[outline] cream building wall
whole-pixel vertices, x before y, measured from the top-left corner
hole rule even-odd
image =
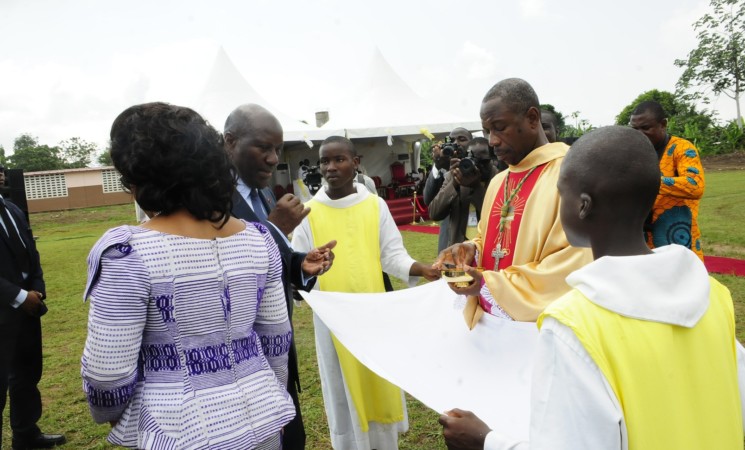
[[[72,169],[24,173],[24,181],[29,213],[38,212],[72,209],[128,203],[132,202],[132,196],[124,191],[119,180],[119,173],[112,167],[98,167],[92,168]]]

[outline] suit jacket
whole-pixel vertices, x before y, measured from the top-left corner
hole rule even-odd
[[[19,311],[11,306],[22,289],[45,293],[45,284],[39,256],[30,227],[22,211],[10,201],[5,200],[6,206],[16,225],[21,238],[25,245],[26,250],[29,254],[31,267],[28,277],[24,280],[21,272],[16,265],[10,244],[0,224],[0,322],[11,320]],[[12,228],[9,232],[16,232]]]
[[[440,191],[444,182],[444,174],[441,173],[439,177],[435,178],[431,169],[426,180],[423,195],[424,204],[430,208],[431,203]],[[448,246],[449,228],[449,217],[446,215],[437,219],[433,219],[431,211],[428,211],[431,219],[440,221],[440,229],[438,235],[438,253],[440,252]]]
[[[294,303],[292,297],[292,284],[307,291],[308,287],[302,284],[302,262],[305,258],[305,253],[296,252],[287,244],[286,239],[276,227],[272,224],[264,222],[272,235],[279,249],[282,259],[283,272],[282,277],[285,290],[288,313],[291,320]],[[233,195],[233,206],[232,213],[234,217],[253,222],[261,222],[250,206],[236,189]],[[298,390],[300,390],[298,375],[297,358],[295,346],[293,338],[289,359],[289,376],[288,383],[295,383]],[[276,200],[270,189],[259,190],[259,195],[267,211],[271,211],[276,204]]]

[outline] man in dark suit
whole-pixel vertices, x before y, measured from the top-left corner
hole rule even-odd
[[[279,248],[283,261],[283,277],[289,317],[293,314],[292,285],[304,290],[311,289],[316,276],[323,274],[332,265],[335,240],[306,254],[294,252],[291,248],[287,237],[311,211],[296,197],[288,193],[277,201],[268,186],[274,169],[279,161],[279,154],[283,146],[283,131],[280,123],[271,113],[259,105],[248,104],[237,107],[230,115],[225,124],[225,147],[238,171],[238,185],[233,197],[233,215],[248,221],[260,222],[267,226]],[[297,394],[300,389],[295,344],[293,339],[289,359],[288,391],[292,397],[296,408],[296,417],[284,428],[283,449],[305,449],[305,433]]]
[[[43,434],[36,424],[41,416],[42,409],[41,396],[37,386],[42,374],[41,316],[47,311],[43,301],[45,297],[45,285],[39,257],[31,231],[23,213],[16,205],[3,199],[2,194],[5,189],[5,171],[0,165],[0,442],[2,437],[2,419],[8,393],[10,397],[10,420],[13,433],[12,446],[14,450],[52,447],[65,442],[64,436]]]
[[[426,180],[423,195],[424,202],[428,207],[440,191],[444,182],[444,176],[450,168],[450,162],[451,158],[457,158],[465,154],[468,143],[472,138],[471,132],[464,128],[459,127],[452,130],[448,138],[448,142],[444,144],[435,144],[432,148],[433,166]],[[448,242],[450,233],[450,216],[439,217],[439,221],[440,228],[438,240],[438,253],[448,246]],[[457,150],[455,153],[453,149]]]

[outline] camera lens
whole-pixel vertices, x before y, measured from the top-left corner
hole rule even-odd
[[[441,151],[442,155],[447,157],[451,157],[453,156],[455,152],[455,148],[453,144],[446,144],[442,146]]]
[[[465,158],[461,159],[458,166],[462,174],[466,176],[471,176],[475,174],[478,170],[474,161],[470,156]]]

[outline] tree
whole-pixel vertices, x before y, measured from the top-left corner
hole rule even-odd
[[[687,106],[684,106],[683,102],[677,99],[675,95],[669,92],[654,89],[646,92],[639,95],[620,112],[616,117],[616,124],[624,126],[628,125],[633,111],[639,103],[646,101],[655,101],[661,105],[669,117],[674,117],[680,115]]]
[[[690,52],[687,59],[679,59],[674,62],[676,66],[685,68],[677,84],[678,91],[682,94],[690,90],[694,91],[687,95],[686,99],[710,102],[707,93],[708,88],[717,96],[723,93],[735,101],[737,112],[737,124],[742,128],[742,116],[740,108],[740,97],[745,89],[745,3],[741,0],[711,0],[710,5],[714,11],[706,14],[694,23],[694,29],[698,31],[698,47]]]
[[[568,116],[574,120],[574,124],[565,125],[559,136],[562,139],[566,142],[572,142],[594,128],[589,122],[588,120],[580,118],[580,111],[575,111]]]
[[[426,168],[431,165],[434,164],[431,150],[433,145],[433,141],[426,139],[421,139],[419,142],[421,143],[420,152],[420,167]]]
[[[66,167],[60,156],[60,149],[57,147],[50,147],[46,145],[39,145],[37,138],[27,134],[23,134],[14,140],[14,154],[8,157],[9,168],[22,168],[27,172],[62,169]]]
[[[93,155],[97,152],[96,145],[77,137],[63,141],[57,146],[40,145],[37,137],[25,133],[16,138],[14,142],[14,153],[7,158],[9,167],[23,169],[27,172],[76,168],[83,168],[89,166]]]
[[[14,140],[14,151],[31,147],[34,147],[38,145],[38,138],[35,137],[27,133],[23,133]]]
[[[644,92],[638,96],[622,110],[616,118],[616,125],[628,125],[633,111],[639,103],[646,101],[654,101],[660,104],[665,111],[668,117],[668,129],[671,134],[687,137],[690,137],[686,130],[696,130],[702,132],[713,125],[713,115],[706,110],[700,111],[689,101],[685,98],[669,92],[654,89]]]
[[[712,145],[717,139],[712,131],[713,119],[712,115],[706,111],[697,111],[693,104],[685,99],[670,92],[654,89],[640,94],[621,111],[616,117],[616,124],[624,126],[628,125],[633,111],[640,102],[647,101],[655,101],[663,107],[668,117],[668,132],[673,135],[681,136],[693,142],[695,146],[705,153],[713,151]]]
[[[7,163],[7,158],[6,156],[4,147],[1,145],[0,146],[0,166],[5,166]]]
[[[88,167],[90,164],[92,155],[98,152],[95,143],[86,142],[78,137],[74,137],[59,143],[60,152],[59,156],[64,162],[66,168],[81,168]]]
[[[98,163],[102,165],[103,166],[113,166],[113,162],[110,153],[110,149],[105,149],[98,157],[97,159]]]

